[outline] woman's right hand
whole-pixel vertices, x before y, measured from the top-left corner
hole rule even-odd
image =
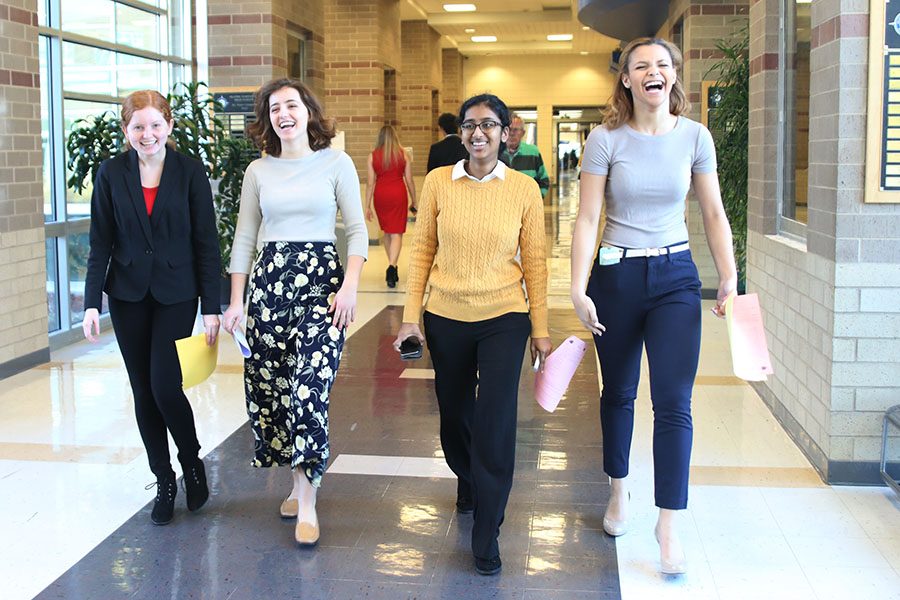
[[[244,314],[244,310],[243,303],[231,303],[222,316],[222,325],[228,333],[233,334],[235,326],[239,325],[243,318]]]
[[[597,312],[594,302],[586,294],[582,293],[572,296],[573,303],[577,316],[585,328],[595,335],[601,336],[606,329],[604,325],[600,324],[597,317]]]
[[[401,343],[409,337],[416,337],[424,345],[426,340],[419,327],[418,323],[402,323],[394,343],[394,347],[399,353]]]
[[[100,333],[99,312],[97,308],[87,308],[85,312],[82,325],[85,338],[89,341],[93,343],[98,341]]]

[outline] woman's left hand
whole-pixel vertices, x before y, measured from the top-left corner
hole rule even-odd
[[[546,359],[552,350],[552,344],[549,337],[545,337],[541,338],[531,338],[531,359],[533,364],[536,358],[540,355],[540,370],[543,372]]]
[[[206,342],[208,346],[213,346],[215,343],[218,335],[220,324],[220,320],[218,315],[203,315],[203,320],[206,336]]]
[[[343,329],[349,326],[355,319],[355,314],[357,299],[357,290],[346,285],[342,285],[336,294],[328,312],[332,315],[332,324],[339,329]]]
[[[733,276],[724,280],[720,280],[717,292],[716,306],[711,310],[715,315],[721,318],[725,316],[725,300],[731,295],[736,293],[737,281],[737,277]]]

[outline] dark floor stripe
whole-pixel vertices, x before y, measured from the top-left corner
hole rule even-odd
[[[524,365],[520,398],[516,477],[500,539],[504,568],[498,578],[474,575],[469,547],[472,518],[454,513],[455,481],[443,479],[326,474],[317,504],[323,535],[316,549],[300,549],[293,543],[293,523],[277,517],[278,505],[291,488],[287,470],[251,468],[252,438],[248,425],[240,428],[206,458],[213,496],[199,514],[188,514],[180,492],[175,522],[160,528],[149,523],[149,503],[38,596],[43,599],[193,598],[238,600],[264,598],[386,598],[468,598],[620,598],[615,543],[601,531],[602,513],[609,491],[601,466],[600,433],[597,415],[598,390],[595,363],[589,352],[557,412],[548,415],[534,403],[529,365]],[[349,339],[331,399],[332,453],[431,456],[440,450],[437,411],[432,381],[396,378],[406,366],[430,367],[428,357],[411,364],[400,362],[391,345],[401,314],[400,307],[387,307]],[[554,333],[576,331],[579,325],[571,311],[550,311]]]

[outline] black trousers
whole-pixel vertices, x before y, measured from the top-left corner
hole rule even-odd
[[[198,301],[194,300],[171,305],[160,304],[149,294],[140,302],[128,302],[109,297],[110,315],[118,344],[124,360],[133,392],[136,420],[148,457],[151,471],[158,477],[172,472],[168,445],[167,430],[171,433],[178,450],[178,459],[182,465],[189,465],[198,458],[200,447],[197,437],[192,409],[182,389],[182,376],[174,341],[191,335],[196,314]]]
[[[455,321],[426,312],[424,316],[425,335],[435,370],[435,386],[439,406],[441,443],[448,465],[458,477],[460,495],[471,494],[475,504],[472,538],[472,550],[475,557],[489,559],[499,555],[498,536],[512,484],[515,461],[518,389],[525,345],[530,333],[530,321],[527,313],[510,313],[491,319],[475,322]]]

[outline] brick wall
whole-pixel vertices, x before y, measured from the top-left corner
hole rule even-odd
[[[47,327],[47,304],[43,217],[42,167],[37,20],[35,0],[0,0],[0,377],[49,359]]]
[[[361,179],[366,179],[366,158],[375,146],[378,129],[386,122],[386,113],[394,119],[396,114],[385,109],[385,71],[397,71],[400,64],[399,45],[383,38],[399,38],[400,23],[399,12],[399,0],[329,0],[325,6],[325,64],[326,82],[325,103],[328,114],[336,118],[339,128],[345,132],[345,151],[353,158]],[[397,90],[402,89],[402,75],[397,73]]]
[[[439,104],[437,92],[442,84],[440,35],[423,20],[418,21],[403,21],[401,30],[402,52],[402,78],[400,86],[400,108],[401,120],[400,137],[404,146],[413,147],[413,173],[423,177],[426,173],[428,150],[437,137],[435,113],[438,109]]]
[[[441,66],[442,70],[441,85],[441,112],[446,112],[457,114],[460,106],[465,99],[463,95],[463,56],[456,48],[447,48],[442,50]]]
[[[809,217],[804,244],[777,235],[779,175],[773,167],[778,149],[779,1],[756,0],[751,7],[750,141],[748,287],[760,293],[776,376],[755,388],[829,482],[876,482],[880,442],[880,420],[884,410],[900,398],[900,301],[900,206],[863,203],[867,81],[868,17],[865,6],[852,0],[812,4],[812,38],[809,113]]]

